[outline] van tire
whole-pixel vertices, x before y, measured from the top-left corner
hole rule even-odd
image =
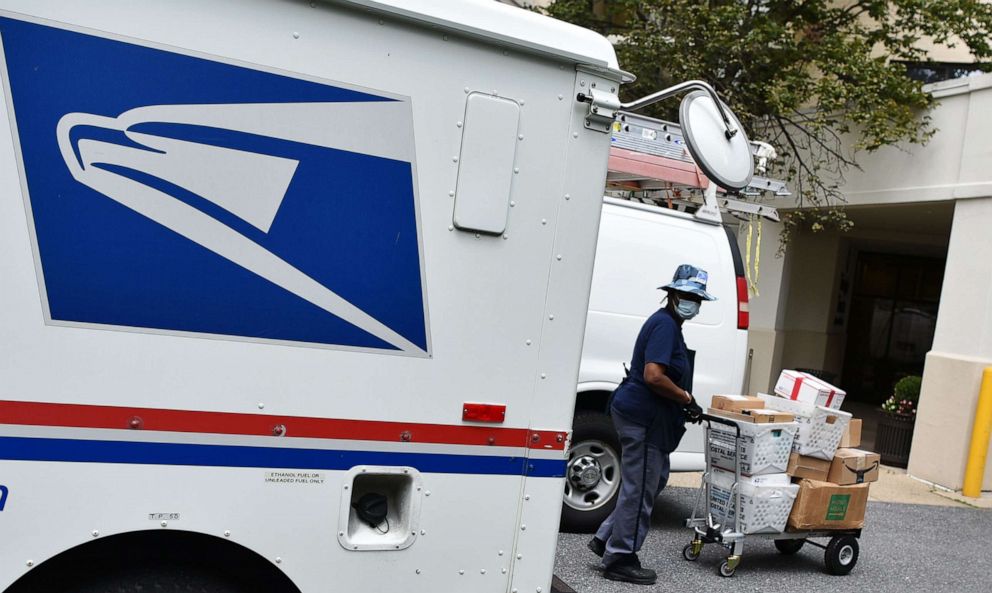
[[[578,413],[574,418],[572,439],[567,468],[564,501],[561,520],[561,531],[579,533],[590,533],[595,531],[614,509],[620,489],[620,464],[621,446],[611,419],[604,413],[586,410]],[[592,482],[591,478],[598,475],[598,480]]]

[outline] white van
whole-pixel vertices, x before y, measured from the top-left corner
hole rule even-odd
[[[564,529],[575,531],[594,531],[615,505],[620,483],[620,447],[610,418],[606,415],[607,399],[623,377],[625,365],[629,365],[636,336],[645,319],[658,309],[665,294],[657,288],[668,283],[677,265],[688,262],[710,272],[709,291],[719,299],[702,305],[699,315],[685,324],[686,343],[695,356],[693,394],[705,409],[714,393],[739,393],[742,388],[746,363],[748,315],[748,296],[743,264],[734,233],[722,224],[702,220],[685,212],[619,199],[605,197],[577,390],[573,438],[568,465],[562,520]],[[702,432],[699,426],[690,425],[677,452],[671,456],[672,471],[698,471],[703,469]]]

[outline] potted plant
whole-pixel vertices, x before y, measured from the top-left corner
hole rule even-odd
[[[878,430],[876,440],[876,448],[883,464],[906,468],[908,462],[922,381],[920,376],[905,376],[894,385],[893,395],[881,405],[882,414],[878,424]]]

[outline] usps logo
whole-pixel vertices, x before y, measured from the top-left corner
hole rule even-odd
[[[429,342],[416,193],[412,116],[409,98],[295,77],[39,23],[0,17],[5,92],[17,133],[27,205],[32,223],[47,314],[52,323],[98,325],[121,329],[189,333],[372,350],[428,356]]]

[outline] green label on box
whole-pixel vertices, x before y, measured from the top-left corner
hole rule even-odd
[[[832,521],[841,521],[846,518],[851,496],[850,494],[835,494],[830,497],[825,518],[825,520]]]

